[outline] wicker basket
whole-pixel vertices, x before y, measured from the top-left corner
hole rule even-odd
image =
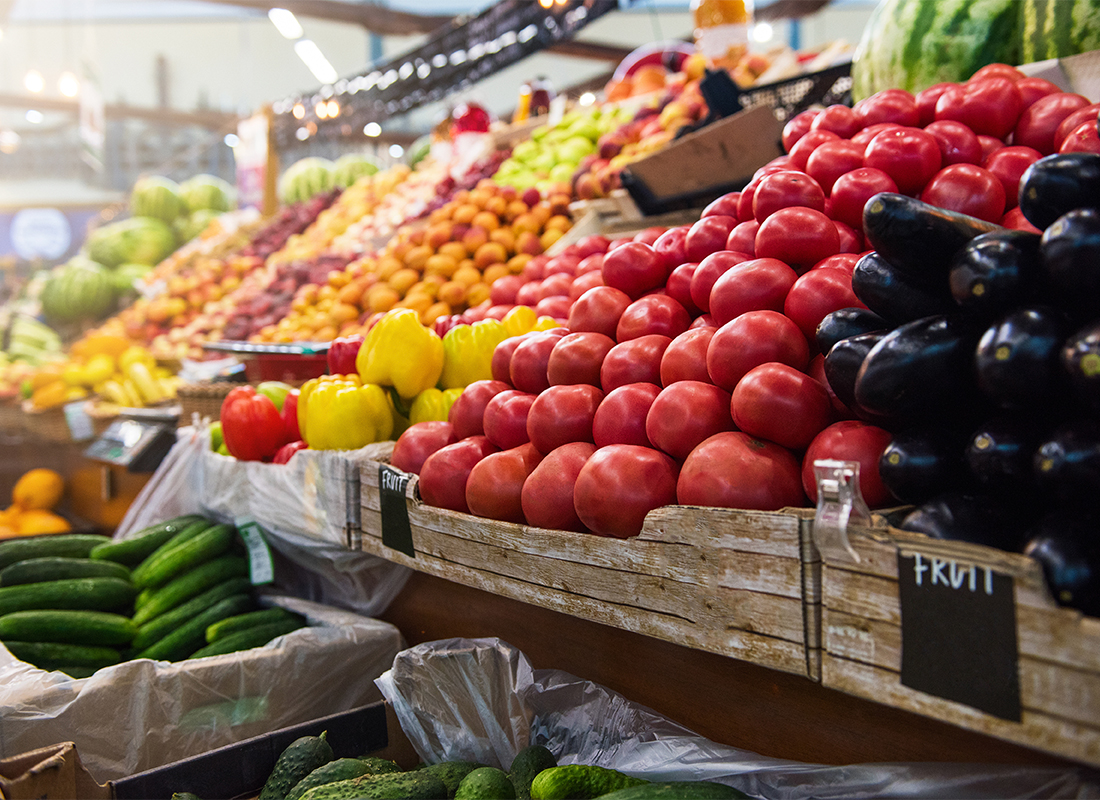
[[[179,386],[177,395],[181,408],[179,426],[191,425],[193,415],[197,413],[200,418],[219,419],[222,402],[230,391],[241,384],[230,382],[215,382],[211,383],[186,383]]]

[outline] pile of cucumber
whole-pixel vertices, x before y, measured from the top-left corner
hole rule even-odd
[[[146,528],[130,539],[116,540],[94,534],[67,534],[0,541],[0,640],[14,656],[40,668],[64,672],[74,677],[86,677],[102,667],[137,658],[174,661],[238,651],[262,645],[307,623],[303,617],[280,608],[259,609],[248,575],[248,562],[235,527],[189,514]]]

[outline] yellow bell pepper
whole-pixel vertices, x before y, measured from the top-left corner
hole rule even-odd
[[[563,327],[562,323],[552,317],[544,315],[545,316],[539,316],[531,331],[545,331]]]
[[[421,324],[418,313],[412,309],[402,308],[389,311],[371,328],[357,355],[356,368],[363,384],[376,384],[393,387],[402,398],[411,399],[425,389],[435,386],[442,372],[444,359],[443,342],[433,330]]]
[[[56,380],[34,390],[30,398],[32,406],[38,409],[48,409],[58,407],[68,401],[68,391],[70,387],[62,381]]]
[[[305,429],[300,432],[310,448],[322,450],[340,450],[357,449],[374,442],[386,440],[391,436],[394,425],[393,411],[386,391],[377,384],[358,385],[349,381],[320,381],[310,389],[307,400],[299,395],[299,409],[305,406]]]
[[[109,379],[115,374],[115,358],[105,353],[98,353],[90,357],[84,366],[84,386],[93,386]]]
[[[413,424],[425,421],[447,421],[450,409],[454,402],[463,393],[463,387],[441,390],[434,388],[427,389],[422,392],[413,400],[409,412],[409,422]]]
[[[299,396],[297,408],[297,416],[300,436],[304,441],[307,422],[306,413],[308,398],[314,389],[320,384],[334,382],[346,383],[356,386],[360,386],[361,382],[358,375],[330,374],[307,380],[299,389]]]
[[[476,381],[492,379],[491,363],[495,347],[509,336],[504,324],[496,319],[484,319],[469,325],[458,325],[447,332],[443,338],[444,361],[440,384],[444,389],[463,388]]]
[[[132,345],[125,350],[122,354],[118,356],[118,368],[123,374],[128,374],[130,365],[134,363],[144,363],[149,370],[155,368],[156,364],[155,360],[151,353],[145,348],[139,345]]]

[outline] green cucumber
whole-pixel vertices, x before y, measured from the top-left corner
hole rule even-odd
[[[117,649],[106,647],[45,642],[31,642],[12,640],[7,640],[2,643],[15,657],[22,661],[44,669],[55,669],[59,666],[99,668],[120,662],[120,655]]]
[[[542,770],[531,783],[531,797],[535,800],[585,800],[589,798],[596,798],[620,789],[647,783],[644,779],[636,778],[615,770],[594,765],[572,764]]]
[[[447,797],[447,788],[440,778],[424,769],[401,773],[365,775],[358,778],[336,782],[315,787],[303,795],[301,800],[440,800]]]
[[[353,758],[338,758],[315,769],[295,784],[286,796],[285,800],[299,800],[306,792],[315,787],[343,780],[347,780],[369,774],[376,774],[369,764],[359,759]]]
[[[134,623],[140,626],[165,612],[222,582],[233,578],[246,576],[248,572],[248,562],[244,557],[226,555],[207,562],[175,578],[154,592],[134,615]]]
[[[27,610],[0,616],[0,640],[12,639],[33,642],[53,642],[79,645],[122,646],[129,645],[134,638],[137,628],[128,617],[108,612],[79,610]]]
[[[476,762],[464,761],[445,761],[421,767],[420,769],[437,777],[443,782],[447,789],[447,798],[453,798],[459,786],[465,777],[474,771],[487,765]]]
[[[186,658],[203,644],[205,631],[208,626],[226,617],[241,613],[253,606],[254,601],[252,595],[242,593],[225,598],[199,613],[179,627],[143,650],[139,651],[135,657],[166,661],[179,661]]]
[[[110,611],[128,607],[132,602],[137,591],[131,583],[118,578],[104,577],[60,580],[6,587],[0,587],[0,615],[21,611],[39,609],[68,609]]]
[[[192,654],[190,658],[199,658],[246,650],[262,646],[276,638],[306,626],[301,622],[292,619],[253,627],[224,637],[215,642],[204,647]]]
[[[133,648],[137,651],[143,650],[166,636],[191,618],[220,601],[233,595],[251,592],[252,585],[247,578],[239,577],[230,579],[213,587],[154,618],[139,627],[133,641]]]
[[[210,626],[206,632],[206,643],[211,644],[226,636],[261,625],[289,620],[297,620],[300,625],[305,625],[306,621],[302,616],[279,607],[272,607],[253,611],[222,620]]]
[[[454,800],[515,800],[516,792],[508,774],[501,770],[493,767],[483,766],[469,773],[460,783],[454,795]]]
[[[330,744],[326,740],[327,731],[317,736],[305,736],[295,740],[280,754],[259,796],[259,800],[283,800],[295,785],[316,769],[334,760],[335,756]]]
[[[82,666],[63,665],[54,667],[53,671],[61,672],[75,679],[81,679],[89,677],[93,674],[98,671],[98,667]]]
[[[642,784],[614,791],[601,796],[600,800],[739,800],[743,799],[748,800],[749,796],[734,788],[723,784],[707,781],[668,781]]]
[[[532,745],[523,749],[515,756],[509,769],[509,774],[516,792],[516,796],[522,800],[530,800],[530,794],[531,784],[537,774],[543,770],[557,766],[556,758],[549,749],[541,745]]]
[[[162,586],[173,578],[200,564],[207,562],[227,552],[231,546],[236,532],[233,526],[222,524],[211,526],[196,535],[170,547],[164,546],[140,564],[133,574],[133,581],[139,589]]]
[[[57,535],[40,535],[0,542],[0,569],[19,561],[35,558],[50,557],[63,557],[86,558],[94,547],[110,541],[109,537],[95,534],[59,534]]]
[[[96,546],[90,551],[89,558],[96,560],[103,560],[119,563],[131,568],[137,565],[184,528],[203,519],[199,514],[182,516],[148,527],[125,539],[113,540]]]
[[[147,603],[154,593],[153,588],[148,588],[140,591],[135,598],[134,603],[135,610],[139,609]]]
[[[179,528],[165,543],[161,544],[133,568],[133,574],[138,577],[149,562],[161,554],[191,539],[217,524],[213,521],[202,518]]]
[[[125,566],[113,562],[95,561],[88,558],[56,557],[31,558],[17,562],[0,570],[0,586],[6,586],[65,579],[103,577],[114,577],[126,580],[130,580],[130,572]]]

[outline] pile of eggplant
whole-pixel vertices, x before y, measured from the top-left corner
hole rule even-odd
[[[868,309],[844,309],[824,318],[816,333],[832,391],[860,418],[889,430],[894,438],[880,460],[880,477],[901,504],[914,507],[897,523],[903,529],[1026,553],[1039,561],[1056,601],[1091,615],[1100,615],[1100,352],[1100,155],[1087,152],[1051,155],[1032,164],[1020,180],[1019,203],[1023,216],[1042,233],[1008,229],[940,209],[903,195],[884,193],[870,198],[864,209],[865,237],[874,249],[859,260],[852,276],[853,290]]]

